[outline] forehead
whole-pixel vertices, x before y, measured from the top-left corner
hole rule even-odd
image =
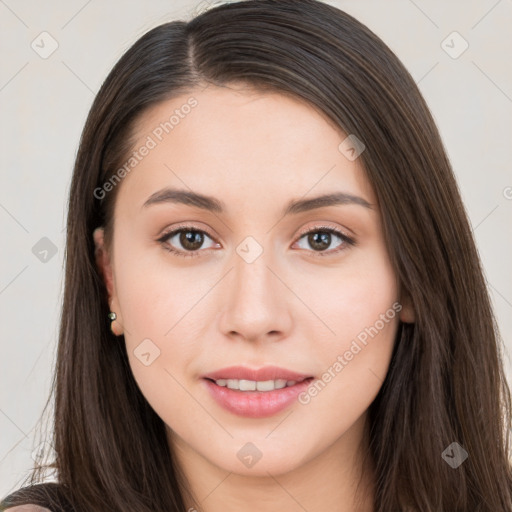
[[[212,85],[204,89],[195,89],[152,107],[136,122],[134,150],[139,154],[123,185],[131,195],[148,196],[159,187],[174,185],[228,198],[249,201],[253,198],[281,201],[279,197],[303,196],[310,190],[315,193],[324,193],[334,187],[365,196],[370,203],[375,199],[359,160],[350,161],[338,148],[347,135],[323,114],[306,102],[277,92],[261,91],[241,86],[218,87]]]

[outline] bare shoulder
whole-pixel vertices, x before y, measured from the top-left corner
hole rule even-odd
[[[5,509],[5,512],[52,512],[48,509],[34,504],[28,504],[24,505],[21,505],[12,507]]]

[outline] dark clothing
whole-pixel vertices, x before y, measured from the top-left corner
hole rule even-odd
[[[32,504],[47,508],[52,512],[74,512],[74,508],[66,498],[65,493],[61,485],[51,482],[21,488],[5,497],[0,504],[0,512],[10,507]]]

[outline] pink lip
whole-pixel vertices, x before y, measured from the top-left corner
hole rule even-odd
[[[299,382],[311,376],[311,375],[302,374],[278,367],[274,366],[267,366],[257,369],[252,369],[240,366],[232,366],[203,375],[203,378],[215,380],[224,379],[231,379],[261,381],[283,379],[289,381],[295,380],[294,381]]]
[[[298,395],[308,387],[313,377],[273,366],[269,366],[255,370],[243,367],[230,367],[207,374],[203,378],[206,385],[214,400],[225,409],[236,415],[253,418],[262,418],[271,416],[287,408],[296,400]],[[283,379],[289,381],[296,381],[295,385],[276,390],[264,392],[260,391],[245,391],[233,390],[223,386],[219,386],[213,381],[220,379],[240,379],[259,381]]]

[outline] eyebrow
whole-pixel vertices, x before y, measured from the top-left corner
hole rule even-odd
[[[170,188],[165,188],[152,194],[143,205],[143,209],[152,205],[168,203],[178,203],[196,207],[216,213],[222,213],[226,210],[223,202],[213,197],[190,191]],[[336,192],[328,194],[322,195],[308,199],[291,200],[284,209],[282,215],[296,214],[324,207],[343,205],[358,205],[369,209],[373,209],[372,205],[364,199],[358,196],[344,192]]]

